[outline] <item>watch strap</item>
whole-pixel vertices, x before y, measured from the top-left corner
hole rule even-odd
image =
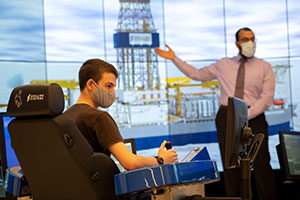
[[[156,159],[159,165],[160,163],[160,165],[164,164],[164,161],[162,157],[158,156],[154,156]]]

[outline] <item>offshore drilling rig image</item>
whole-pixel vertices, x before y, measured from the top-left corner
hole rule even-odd
[[[159,46],[159,35],[155,28],[150,6],[150,0],[120,0],[120,6],[118,22],[114,39],[114,47],[117,53],[117,67],[119,72],[118,87],[118,101],[122,106],[118,106],[117,116],[114,116],[121,126],[126,124],[130,126],[135,125],[146,125],[166,123],[185,120],[188,118],[199,119],[205,117],[214,117],[217,109],[216,95],[217,83],[215,82],[189,85],[190,78],[167,78],[161,81],[159,74],[158,57],[154,49]],[[214,88],[208,92],[202,93],[189,92],[183,93],[181,88],[192,87],[199,87]]]

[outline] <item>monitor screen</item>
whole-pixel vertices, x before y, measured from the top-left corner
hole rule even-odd
[[[0,138],[1,144],[0,142],[1,148],[1,166],[3,171],[5,172],[6,168],[9,167],[15,166],[19,166],[19,163],[14,152],[14,151],[11,146],[11,142],[9,133],[7,128],[9,123],[13,118],[11,117],[6,116],[6,114],[4,113],[0,113]]]
[[[291,180],[296,179],[300,179],[300,132],[288,131],[279,131],[279,137],[280,143],[277,148],[281,169],[284,170],[287,179]]]
[[[243,128],[248,126],[248,109],[246,101],[233,97],[229,97],[228,99],[227,118],[226,134],[225,145],[225,153],[224,168],[228,169],[236,167],[238,165],[238,161],[239,155],[242,149],[241,140],[242,136]]]

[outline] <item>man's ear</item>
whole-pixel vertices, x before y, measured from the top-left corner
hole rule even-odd
[[[239,44],[238,41],[235,41],[235,44],[237,48],[239,48]]]
[[[238,41],[236,41],[235,43],[236,47],[240,50],[238,51],[241,52],[241,47]]]
[[[86,87],[88,90],[92,90],[94,84],[94,80],[93,79],[89,79],[86,83]]]

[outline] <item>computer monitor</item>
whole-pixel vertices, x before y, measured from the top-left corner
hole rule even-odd
[[[136,154],[136,147],[134,138],[126,138],[128,139],[124,139],[124,143],[129,150],[130,151],[135,154]],[[111,156],[111,157],[116,164],[120,171],[121,172],[127,171],[121,166],[121,165],[117,159],[112,155]]]
[[[1,168],[3,172],[3,174],[5,174],[5,170],[9,167],[15,166],[19,166],[19,163],[13,149],[12,150],[10,136],[7,127],[9,123],[13,118],[14,117],[8,117],[5,112],[0,112],[0,144]]]
[[[248,108],[247,104],[244,100],[237,98],[233,97],[229,97],[228,100],[227,117],[227,121],[225,141],[225,152],[224,169],[228,169],[238,167],[240,168],[240,195],[241,199],[251,199],[251,167],[253,164],[262,142],[264,138],[264,134],[260,133],[252,134],[251,130],[248,126]]]
[[[128,139],[124,139],[124,142],[127,147],[132,153],[136,154],[136,147],[134,138],[126,138]]]
[[[285,130],[287,131],[281,130],[283,131],[279,131],[279,139],[280,143],[276,146],[277,151],[281,169],[284,171],[285,176],[287,180],[300,180],[300,132],[290,131]]]
[[[227,117],[227,121],[225,141],[225,153],[224,168],[226,169],[233,168],[238,166],[239,158],[240,154],[245,148],[243,144],[243,132],[249,131],[248,127],[248,109],[247,104],[244,100],[233,97],[229,97],[228,100]]]

